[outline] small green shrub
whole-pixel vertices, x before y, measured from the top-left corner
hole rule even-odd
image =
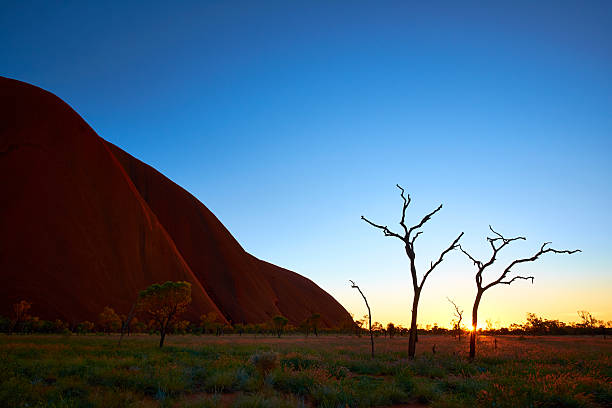
[[[236,369],[225,369],[214,372],[206,379],[205,386],[205,390],[209,392],[220,393],[229,392],[235,389],[236,379]]]
[[[412,394],[419,402],[424,403],[429,403],[436,400],[440,398],[441,394],[442,394],[435,383],[429,380],[425,379],[419,379],[415,380]]]
[[[310,357],[306,357],[296,353],[291,353],[286,356],[280,360],[281,366],[289,367],[294,370],[301,370],[318,367],[322,364],[318,359]]]
[[[280,391],[304,396],[309,394],[314,388],[316,382],[315,379],[309,371],[296,371],[289,369],[282,369],[280,370],[275,370],[270,377],[270,381],[274,388]]]
[[[268,351],[261,351],[259,352],[253,353],[249,359],[249,363],[253,365],[260,375],[265,378],[273,369],[277,368],[279,364],[278,359],[278,354],[274,352]]]

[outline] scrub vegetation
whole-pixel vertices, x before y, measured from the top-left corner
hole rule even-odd
[[[378,338],[375,358],[371,357],[369,344],[357,336],[329,335],[308,338],[298,335],[274,336],[234,335],[218,336],[173,335],[166,337],[166,347],[159,349],[157,336],[142,334],[126,337],[121,346],[117,345],[118,335],[60,335],[0,335],[0,407],[11,407],[338,407],[406,406],[465,407],[603,407],[612,405],[612,343],[600,336],[479,336],[479,353],[473,361],[469,361],[467,341],[459,341],[448,335],[419,334],[420,353],[413,359],[409,358],[407,337]]]

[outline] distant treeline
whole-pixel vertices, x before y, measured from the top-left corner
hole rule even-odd
[[[210,335],[220,336],[230,334],[239,335],[275,335],[279,337],[283,334],[320,335],[336,335],[340,334],[360,336],[370,333],[365,327],[364,320],[348,321],[340,327],[332,328],[320,327],[321,315],[316,312],[297,326],[289,324],[283,316],[275,316],[267,322],[245,324],[241,323],[228,324],[220,323],[215,313],[209,313],[201,316],[199,323],[180,319],[171,323],[169,333],[179,334]],[[158,333],[158,327],[154,321],[133,317],[126,327],[127,316],[117,313],[110,307],[105,307],[100,313],[96,322],[87,321],[71,323],[60,320],[48,321],[28,314],[31,305],[24,300],[13,306],[12,316],[8,317],[0,315],[0,332],[9,334],[13,333],[28,334],[82,334],[97,333],[101,334],[118,333],[123,328],[126,333]],[[583,322],[578,323],[565,323],[558,320],[551,320],[540,317],[532,313],[527,313],[527,321],[523,324],[512,323],[509,327],[495,328],[489,323],[487,329],[478,329],[476,333],[489,335],[607,335],[612,327],[612,321],[606,323],[594,318],[589,312],[579,311],[579,315]],[[409,329],[390,322],[385,326],[378,322],[374,322],[371,329],[376,337],[404,337],[409,335]],[[418,335],[436,334],[459,337],[470,332],[466,329],[449,329],[433,324],[417,330]]]
[[[556,320],[551,320],[540,317],[533,313],[527,313],[527,321],[523,324],[513,323],[507,327],[495,328],[489,321],[486,328],[478,329],[476,333],[487,335],[594,335],[598,334],[605,335],[611,332],[612,326],[612,320],[605,323],[601,320],[595,319],[589,312],[579,311],[578,314],[582,321],[578,323],[567,323]],[[390,323],[385,327],[378,322],[372,323],[372,330],[376,336],[408,336],[410,330],[401,326]],[[435,323],[424,328],[419,326],[417,333],[422,334],[450,335],[458,337],[471,331],[466,328],[460,328],[449,329],[440,327]],[[358,335],[364,335],[368,332],[365,327],[365,319],[356,321],[357,331]]]

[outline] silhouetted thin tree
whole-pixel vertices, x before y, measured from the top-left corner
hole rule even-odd
[[[430,267],[425,273],[419,283],[415,261],[415,256],[414,245],[415,241],[422,232],[420,230],[427,221],[442,208],[442,203],[433,211],[425,216],[419,223],[409,228],[405,225],[405,219],[406,211],[411,201],[410,195],[405,193],[404,189],[398,184],[397,186],[401,193],[400,193],[403,203],[401,219],[399,223],[404,231],[402,235],[392,231],[386,226],[376,224],[361,215],[361,219],[376,228],[382,230],[385,236],[392,237],[399,239],[403,242],[406,254],[410,262],[410,269],[413,287],[413,303],[411,315],[411,325],[409,337],[409,357],[414,358],[416,349],[417,329],[418,306],[422,289],[427,278],[434,269],[442,262],[445,255],[458,247],[458,243],[463,234],[463,232],[456,238],[450,246],[441,253],[437,261],[430,263]]]
[[[508,274],[514,266],[523,263],[536,261],[542,255],[546,253],[560,253],[572,254],[580,251],[579,249],[573,250],[558,250],[546,247],[551,243],[546,241],[537,252],[533,256],[514,260],[505,268],[498,278],[488,284],[484,285],[482,275],[485,269],[493,264],[497,258],[498,253],[505,247],[514,241],[521,240],[526,240],[526,238],[521,236],[512,238],[506,238],[489,226],[489,228],[495,236],[486,238],[492,249],[492,253],[491,257],[488,261],[484,262],[477,260],[473,257],[459,245],[460,250],[473,262],[477,269],[475,277],[477,292],[473,306],[472,317],[472,325],[470,337],[470,353],[469,355],[472,360],[475,356],[475,343],[477,323],[478,308],[484,292],[494,286],[501,284],[509,285],[518,280],[531,280],[533,285],[534,276],[515,276],[510,279],[506,279]]]
[[[122,317],[121,332],[120,337],[118,341],[118,346],[121,346],[122,340],[126,331],[127,331],[129,337],[130,331],[130,326],[135,313],[137,304],[138,302],[138,297],[135,302],[133,304],[128,314],[125,318],[124,320]]]
[[[288,322],[287,318],[281,315],[277,315],[272,318],[273,327],[278,337],[279,338],[280,338],[283,332],[284,327],[286,326]]]
[[[369,330],[370,337],[371,343],[371,353],[372,359],[374,356],[374,344],[372,327],[371,316],[371,311],[367,300],[365,296],[359,287],[359,286],[354,283],[354,281],[350,280],[349,280],[351,284],[351,287],[357,289],[363,298],[365,303],[368,310]]]
[[[455,310],[454,315],[457,319],[457,321],[454,328],[460,342],[461,336],[461,325],[462,317],[464,310],[459,308],[455,303],[454,301],[447,297],[447,300],[453,305]]]
[[[318,338],[318,328],[320,323],[321,317],[320,313],[313,313],[309,318],[310,323],[314,333]]]

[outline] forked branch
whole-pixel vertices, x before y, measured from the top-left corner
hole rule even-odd
[[[422,231],[418,231],[412,238],[410,241],[410,245],[413,246],[414,246],[414,243],[417,237],[421,234],[422,234]]]
[[[411,202],[411,198],[409,194],[406,194],[404,188],[397,184],[396,185],[400,191],[400,195],[403,201],[402,208],[401,218],[399,223],[404,232],[403,236],[390,230],[387,225],[380,225],[371,221],[362,215],[360,218],[372,226],[383,231],[384,235],[400,239],[405,242],[408,246],[412,248],[416,239],[423,231],[418,231],[427,221],[429,221],[434,214],[441,210],[442,204],[434,210],[428,214],[417,224],[408,229],[405,222],[406,210]],[[416,231],[415,235],[411,235]]]

